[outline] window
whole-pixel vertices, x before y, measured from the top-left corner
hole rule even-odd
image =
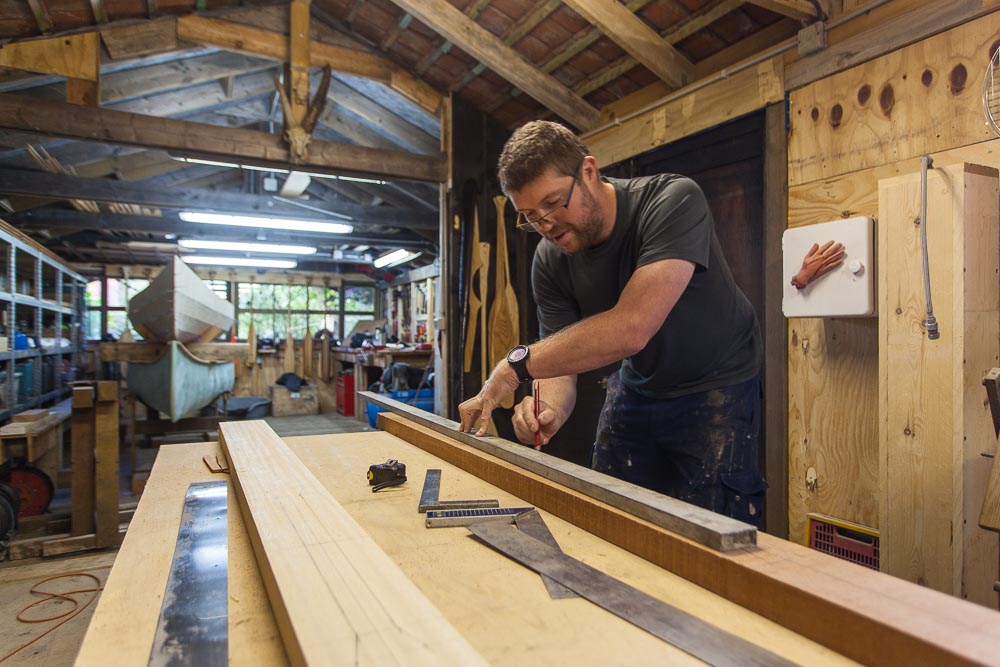
[[[262,338],[286,338],[290,329],[293,338],[303,338],[307,330],[313,335],[323,329],[329,329],[335,338],[340,334],[338,324],[343,314],[340,301],[340,292],[337,288],[297,285],[238,283],[237,288],[238,301],[237,336],[240,340],[245,340],[252,321],[255,335]]]

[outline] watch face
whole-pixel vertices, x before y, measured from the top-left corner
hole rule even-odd
[[[508,360],[513,363],[518,362],[525,358],[527,354],[527,348],[524,346],[518,346],[513,348],[508,355]]]

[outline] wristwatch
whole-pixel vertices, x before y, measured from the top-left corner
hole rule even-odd
[[[529,346],[521,344],[516,346],[509,351],[507,357],[508,364],[512,367],[521,383],[533,381],[533,379],[527,368],[527,362],[530,356]]]

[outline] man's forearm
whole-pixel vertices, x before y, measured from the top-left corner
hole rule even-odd
[[[612,310],[594,315],[541,340],[530,346],[531,354],[528,364],[528,370],[534,378],[556,378],[562,376],[573,376],[617,362],[639,351],[646,342],[631,340],[620,318]]]

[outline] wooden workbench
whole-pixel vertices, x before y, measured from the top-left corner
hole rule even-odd
[[[367,420],[366,405],[367,401],[359,393],[367,390],[369,383],[369,369],[378,369],[383,370],[390,367],[394,363],[405,362],[418,367],[426,366],[433,354],[433,350],[419,350],[412,348],[397,349],[389,348],[366,350],[359,348],[335,347],[332,352],[332,357],[334,361],[346,367],[353,367],[354,379],[354,415],[357,420],[363,422]]]
[[[583,599],[551,600],[538,576],[475,540],[464,528],[426,529],[417,507],[426,468],[442,468],[441,499],[498,498],[502,505],[524,505],[523,501],[383,431],[291,438],[285,441],[332,494],[479,653],[491,664],[703,664]],[[214,479],[201,460],[204,454],[222,453],[216,443],[162,447],[75,664],[81,667],[104,665],[113,649],[117,665],[147,664],[178,529],[184,497],[189,483]],[[705,620],[803,665],[854,664],[825,648],[542,511],[549,528],[567,553]],[[229,495],[229,663],[243,665],[282,665],[286,660],[235,497]],[[408,483],[373,495],[364,476],[370,464],[395,458],[407,464]]]

